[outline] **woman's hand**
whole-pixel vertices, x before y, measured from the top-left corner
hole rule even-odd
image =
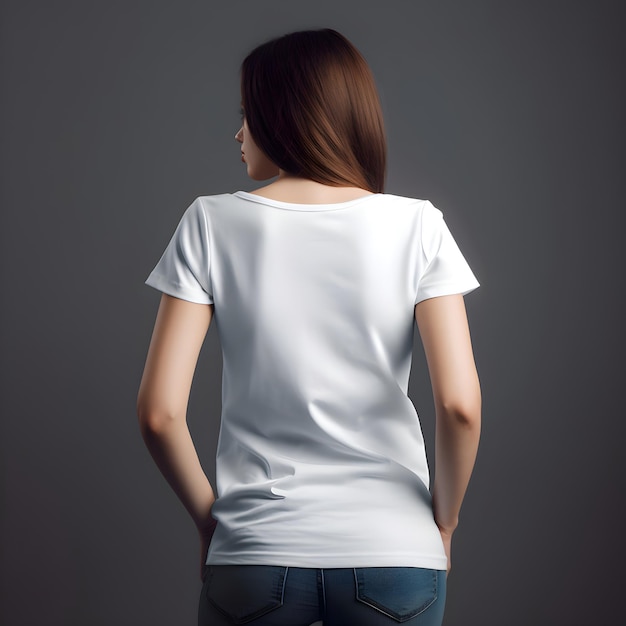
[[[209,516],[207,523],[202,527],[198,528],[201,546],[200,551],[200,577],[203,583],[206,575],[205,565],[209,546],[217,524],[217,522],[213,517]]]

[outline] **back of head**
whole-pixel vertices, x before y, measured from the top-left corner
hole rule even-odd
[[[335,186],[355,186],[375,192],[383,192],[386,166],[386,144],[381,106],[372,73],[359,51],[341,34],[331,29],[296,32],[274,39],[254,49],[244,60],[241,70],[241,84],[242,102],[249,130],[255,142],[271,161],[287,173]]]

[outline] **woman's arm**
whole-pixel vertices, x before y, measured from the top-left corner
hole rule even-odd
[[[428,365],[433,393],[436,416],[435,475],[433,490],[433,504],[435,520],[441,532],[448,557],[448,569],[450,569],[450,545],[452,534],[457,526],[460,509],[474,465],[479,442],[481,419],[481,394],[479,381],[474,360],[466,312],[462,294],[426,299],[415,306],[415,314]]]
[[[186,416],[190,390],[199,354],[213,315],[213,305],[198,304],[163,294],[160,303],[137,399],[137,413],[143,438],[156,464],[193,519],[200,533],[203,544],[207,545],[215,525],[210,513],[215,497],[211,486],[202,468],[187,425]]]

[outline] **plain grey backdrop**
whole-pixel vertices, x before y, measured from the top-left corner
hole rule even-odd
[[[272,37],[303,28],[334,27],[351,39],[371,64],[382,98],[389,139],[388,192],[429,199],[440,209],[482,285],[466,299],[484,397],[483,439],[454,543],[445,626],[599,626],[622,623],[625,544],[624,379],[625,40],[623,3],[602,1],[329,1],[25,2],[14,0],[1,4],[1,339],[1,436],[0,621],[9,626],[194,625],[199,587],[196,529],[143,448],[135,413],[136,396],[161,293],[143,284],[166,246],[185,208],[198,196],[252,188],[233,137],[239,126],[238,68],[248,50]],[[220,404],[220,347],[213,327],[201,354],[189,406],[189,421],[208,474],[212,477]],[[418,339],[410,387],[432,454],[433,408]]]

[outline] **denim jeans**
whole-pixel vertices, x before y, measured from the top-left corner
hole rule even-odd
[[[200,597],[198,624],[202,626],[231,626],[235,624],[248,624],[252,626],[308,626],[318,621],[323,621],[324,626],[389,626],[400,623],[409,626],[440,626],[443,618],[446,592],[446,571],[407,567],[390,567],[323,569],[257,565],[208,565]]]

